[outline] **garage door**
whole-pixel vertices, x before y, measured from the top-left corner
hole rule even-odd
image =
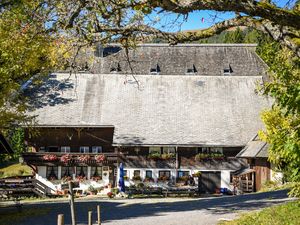
[[[199,185],[199,192],[202,193],[215,193],[217,188],[220,188],[221,186],[221,172],[217,171],[211,171],[207,172],[201,172],[201,179]]]

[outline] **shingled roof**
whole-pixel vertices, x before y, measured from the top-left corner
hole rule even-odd
[[[241,158],[268,158],[268,151],[269,145],[265,142],[259,139],[257,134],[253,139],[251,139],[243,149],[238,153],[236,157]]]
[[[245,146],[249,139],[255,135],[263,126],[259,118],[259,114],[262,109],[270,106],[270,101],[256,94],[255,89],[257,83],[262,82],[261,76],[183,76],[171,75],[167,76],[147,75],[136,76],[138,84],[132,76],[103,74],[71,74],[57,73],[50,76],[41,87],[30,90],[30,96],[32,100],[33,111],[29,112],[30,115],[37,115],[36,120],[39,125],[48,126],[108,126],[113,125],[115,129],[113,141],[114,145],[153,145],[210,146]]]
[[[156,72],[152,69],[159,68],[158,74],[163,75],[193,75],[216,76],[224,75],[224,70],[229,71],[232,76],[263,76],[266,68],[265,65],[255,52],[256,44],[180,44],[173,46],[166,44],[143,44],[129,50],[128,55],[128,59],[124,49],[119,45],[111,45],[104,47],[98,46],[96,53],[97,56],[91,71],[94,73],[107,74],[112,73],[133,74],[150,74],[150,71]]]

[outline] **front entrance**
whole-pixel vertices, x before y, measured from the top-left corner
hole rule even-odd
[[[199,187],[200,190],[198,191],[201,193],[215,193],[217,188],[218,190],[221,186],[221,172],[217,171],[204,171],[206,172],[201,172],[201,176],[199,182],[200,182]]]

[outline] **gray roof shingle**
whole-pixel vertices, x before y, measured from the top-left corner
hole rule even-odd
[[[265,65],[255,52],[256,44],[179,44],[174,46],[170,46],[166,44],[142,44],[130,49],[128,53],[130,63],[130,67],[124,50],[119,45],[110,45],[104,48],[99,48],[96,55],[104,57],[96,57],[91,70],[94,73],[109,74],[115,65],[119,65],[120,73],[125,74],[132,74],[131,67],[134,74],[150,74],[151,67],[155,67],[158,65],[161,75],[191,75],[187,70],[194,69],[197,75],[212,76],[218,76],[223,75],[224,69],[230,68],[232,76],[251,76],[264,75],[266,69]]]
[[[262,109],[270,106],[271,102],[267,99],[254,93],[257,82],[262,82],[261,76],[181,76],[171,75],[167,76],[147,75],[140,75],[135,77],[139,82],[139,87],[131,75],[79,74],[73,74],[57,73],[50,76],[42,86],[29,91],[32,101],[33,111],[29,112],[30,115],[37,115],[36,120],[39,125],[65,126],[80,125],[102,126],[109,125],[115,126],[114,138],[113,142],[117,145],[183,145],[222,146],[244,146],[263,126],[259,118],[259,114]]]

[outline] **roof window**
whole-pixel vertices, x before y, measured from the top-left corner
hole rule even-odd
[[[121,67],[119,63],[120,62],[113,62],[110,68],[110,72],[112,73],[116,73],[121,72]]]
[[[155,64],[151,66],[150,69],[150,74],[153,75],[159,75],[160,71],[160,68],[158,64]]]
[[[193,75],[197,73],[197,70],[194,64],[191,64],[187,66],[186,73],[188,75]]]
[[[233,71],[230,64],[224,68],[223,71],[223,75],[226,76],[230,76]]]

